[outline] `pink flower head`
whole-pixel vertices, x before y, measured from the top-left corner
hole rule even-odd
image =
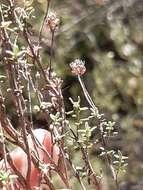
[[[47,17],[47,20],[46,21],[48,26],[52,32],[56,30],[58,26],[60,21],[56,14],[52,12],[50,12]]]
[[[79,59],[75,59],[75,61],[70,63],[70,66],[72,70],[72,73],[76,75],[83,75],[86,71],[85,62]]]

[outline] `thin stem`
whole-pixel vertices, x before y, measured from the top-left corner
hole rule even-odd
[[[78,75],[78,79],[83,91],[86,98],[89,104],[94,110],[97,114],[98,116],[98,112],[99,112],[97,107],[95,105],[87,90],[80,76],[81,75]]]
[[[71,133],[72,131],[72,133],[74,137],[74,138],[79,146],[82,154],[83,160],[85,163],[85,164],[87,167],[89,171],[89,175],[91,175],[89,177],[93,176],[93,180],[92,181],[95,186],[95,187],[97,190],[101,190],[100,183],[98,181],[96,173],[94,171],[90,161],[89,158],[87,151],[84,147],[83,149],[83,146],[81,146],[80,141],[79,143],[78,138],[73,130],[73,128],[72,130],[69,126]]]
[[[32,129],[33,127],[33,123],[32,110],[32,103],[30,89],[30,82],[31,78],[30,77],[30,72],[29,74],[30,71],[27,65],[26,69],[27,79],[27,86],[28,98],[28,102],[29,106],[28,104],[29,108],[30,122]]]
[[[77,172],[75,167],[71,160],[72,159],[68,159],[68,161],[73,170],[78,181],[81,186],[82,190],[87,190],[79,175],[78,172]]]
[[[47,17],[50,5],[51,0],[47,0],[47,6],[45,14],[40,28],[39,35],[38,44],[40,47],[42,35],[43,28]]]
[[[52,69],[52,61],[53,51],[54,37],[55,32],[53,31],[52,30],[51,44],[50,49],[50,53],[49,66],[48,64],[49,70],[49,78],[50,80]]]
[[[101,116],[99,113],[99,111],[91,97],[88,92],[80,76],[81,75],[78,75],[78,79],[83,91],[87,101],[88,101],[89,104],[92,108],[97,114],[97,117],[100,123],[101,138],[102,140],[103,146],[106,152],[106,159],[107,161],[112,174],[113,179],[115,183],[116,189],[119,190],[120,190],[118,185],[118,181],[117,177],[116,172],[113,166],[112,161],[109,155],[107,154],[106,147],[107,146],[105,138],[103,132],[103,128],[101,124],[101,120],[100,116]]]
[[[0,134],[2,142],[2,147],[3,151],[2,149],[3,154],[4,162],[6,170],[7,172],[8,168],[7,163],[6,148],[5,143],[4,130],[0,121]]]

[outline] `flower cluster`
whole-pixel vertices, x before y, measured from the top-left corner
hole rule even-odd
[[[86,71],[85,62],[79,59],[74,60],[76,61],[70,63],[70,66],[72,70],[72,73],[76,75],[83,75]]]
[[[56,30],[59,25],[60,20],[59,19],[58,17],[57,19],[57,15],[55,13],[51,12],[50,12],[47,17],[47,18],[46,22],[48,27],[49,27],[52,32]]]

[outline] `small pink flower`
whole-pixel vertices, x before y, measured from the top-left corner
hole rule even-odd
[[[50,12],[47,17],[47,20],[46,21],[48,26],[52,32],[56,30],[59,25],[60,20],[59,19],[55,13],[51,12]]]
[[[86,71],[85,62],[79,59],[74,60],[76,61],[70,63],[70,66],[72,70],[72,73],[76,75],[83,75]]]

